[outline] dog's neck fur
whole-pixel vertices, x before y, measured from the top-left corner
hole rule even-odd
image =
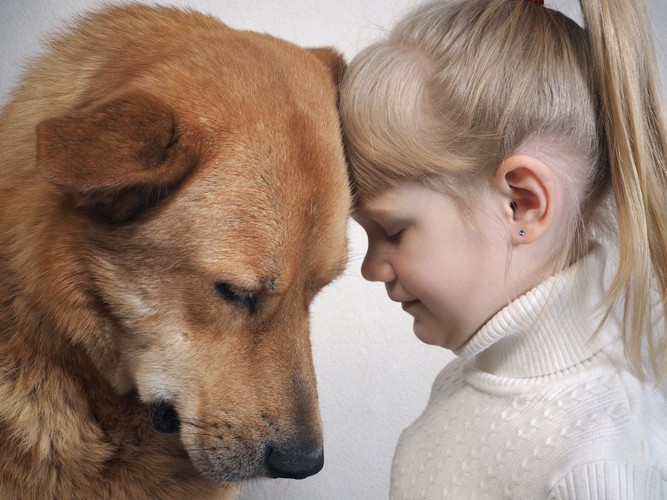
[[[65,247],[54,247],[48,232],[49,227],[59,227],[45,220],[45,208],[25,205],[24,210],[10,213],[0,205],[0,274],[4,278],[0,286],[0,402],[0,449],[14,451],[0,454],[0,497],[12,497],[19,491],[29,497],[43,495],[64,498],[121,498],[220,497],[222,490],[195,471],[177,436],[158,434],[151,428],[146,407],[139,401],[111,339],[117,327],[97,295],[89,277],[73,271],[83,267],[71,261],[76,253]],[[135,467],[137,453],[154,453],[153,466],[174,472],[170,482],[151,485],[152,471]],[[11,471],[20,469],[30,475],[35,485],[35,491],[24,491],[24,485],[6,483],[6,478],[15,476]],[[111,478],[120,473],[137,476],[134,481],[121,483],[108,480],[108,491],[88,491],[91,485],[100,485],[99,477]],[[21,181],[35,189],[53,189],[36,176],[24,175]],[[20,196],[7,189],[0,197],[10,206],[17,207]],[[41,264],[51,259],[58,259],[58,275],[49,274]],[[18,233],[23,234],[20,253],[10,247]],[[132,491],[114,491],[115,484],[136,485]],[[20,283],[40,283],[39,289],[24,289]],[[62,469],[75,474],[62,482],[59,473]],[[25,234],[31,234],[30,245],[26,241]],[[164,454],[164,448],[173,450],[171,454]],[[84,422],[81,415],[89,416]]]
[[[12,301],[9,309],[14,315],[14,320],[9,320],[12,328],[14,321],[23,326],[22,338],[26,345],[39,346],[48,346],[49,355],[56,355],[59,349],[70,351],[72,345],[83,345],[89,361],[120,395],[133,389],[133,382],[115,345],[112,341],[119,327],[108,313],[97,292],[92,274],[82,274],[81,269],[89,269],[93,263],[76,261],[77,252],[72,250],[86,244],[72,235],[68,238],[58,238],[59,246],[55,246],[49,233],[58,226],[62,236],[70,228],[48,218],[47,207],[26,207],[17,218],[0,217],[0,242],[6,242],[18,241],[18,234],[23,234],[20,252],[13,251],[0,243],[0,254],[12,255],[14,260],[2,259],[2,274],[10,279],[12,290],[3,291],[3,298]],[[35,174],[22,182],[31,184],[34,189],[54,189]],[[22,289],[20,283],[40,283],[39,289]],[[5,199],[9,206],[17,206],[17,200],[11,200],[11,193]],[[58,266],[45,265],[57,260]],[[26,241],[25,235],[31,235],[29,245]]]

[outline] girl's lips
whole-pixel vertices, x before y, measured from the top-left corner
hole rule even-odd
[[[419,303],[419,300],[411,300],[413,301],[403,302],[402,304],[402,308],[404,311],[411,307],[411,306],[415,305]]]

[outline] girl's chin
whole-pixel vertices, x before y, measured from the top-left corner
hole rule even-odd
[[[462,338],[450,329],[446,328],[434,321],[426,321],[422,318],[415,317],[413,325],[413,330],[416,337],[422,342],[426,344],[444,348],[453,351],[461,347],[466,342],[468,338]]]
[[[440,347],[444,347],[444,343],[447,339],[443,339],[442,331],[438,331],[431,325],[426,325],[416,319],[414,321],[413,330],[417,338],[422,342],[426,344]]]

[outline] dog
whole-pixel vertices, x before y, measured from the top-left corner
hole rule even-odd
[[[309,333],[309,305],[319,291],[343,272],[347,257],[347,222],[352,202],[337,109],[337,86],[346,62],[332,47],[305,49],[266,34],[233,29],[212,17],[194,11],[132,4],[90,13],[59,34],[27,70],[0,116],[0,498],[122,499],[191,498],[232,498],[243,481],[255,477],[305,478],[323,467],[323,443]]]

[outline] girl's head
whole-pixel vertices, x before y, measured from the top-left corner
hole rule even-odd
[[[524,1],[492,0],[465,1],[459,2],[440,1],[423,5],[401,21],[386,39],[365,49],[352,61],[343,91],[342,110],[349,155],[353,168],[358,202],[362,203],[404,179],[422,179],[425,183],[454,197],[466,208],[477,202],[475,195],[491,180],[496,169],[504,159],[528,146],[536,153],[555,157],[566,172],[560,179],[567,197],[572,200],[571,222],[578,220],[581,199],[599,198],[604,188],[599,181],[604,177],[603,148],[600,143],[588,45],[584,32],[576,23],[559,13]],[[571,248],[572,240],[562,246]]]
[[[523,0],[442,0],[421,5],[398,23],[387,38],[364,49],[351,63],[342,86],[341,111],[359,208],[402,182],[417,181],[456,200],[464,214],[471,214],[493,187],[500,165],[513,155],[524,154],[540,160],[551,170],[560,201],[551,253],[545,257],[552,272],[578,259],[585,252],[587,240],[606,229],[618,226],[621,265],[609,301],[628,300],[626,347],[638,368],[643,337],[649,340],[650,359],[657,360],[659,335],[642,337],[641,330],[651,327],[646,320],[651,283],[656,283],[664,302],[667,286],[667,258],[665,134],[652,47],[641,2],[581,0],[586,30],[557,11]]]

